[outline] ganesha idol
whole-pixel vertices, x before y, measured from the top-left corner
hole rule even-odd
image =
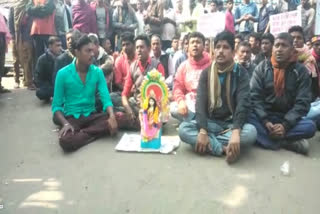
[[[141,109],[139,113],[139,116],[141,128],[141,148],[150,149],[159,149],[161,146],[162,124],[168,120],[169,116],[168,90],[163,77],[160,72],[154,69],[148,73],[142,83],[140,91],[141,91]]]

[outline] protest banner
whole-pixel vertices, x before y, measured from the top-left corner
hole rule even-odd
[[[197,21],[197,31],[201,32],[206,38],[214,37],[219,33],[225,30],[225,14],[220,12],[217,12],[215,13],[204,14],[199,17]]]
[[[297,25],[301,26],[301,12],[297,10],[293,11],[292,11],[274,15],[270,16],[270,32],[275,36],[282,32],[288,32],[288,29],[293,26]]]

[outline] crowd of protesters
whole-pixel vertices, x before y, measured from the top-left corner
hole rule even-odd
[[[35,90],[35,95],[45,102],[52,102],[53,122],[61,127],[59,138],[61,147],[66,151],[73,151],[91,142],[102,135],[113,135],[120,129],[139,130],[140,86],[147,72],[156,69],[162,74],[170,91],[170,108],[172,117],[180,121],[179,134],[181,140],[191,145],[197,153],[208,153],[218,156],[225,155],[228,162],[234,162],[240,155],[240,148],[246,148],[255,143],[267,149],[276,149],[283,148],[306,155],[309,150],[309,142],[305,139],[311,138],[320,127],[320,35],[314,35],[316,10],[313,3],[308,0],[280,0],[278,5],[272,5],[266,0],[262,0],[259,9],[256,3],[246,0],[235,7],[233,0],[221,1],[212,0],[206,1],[198,0],[187,9],[181,0],[144,1],[138,0],[133,4],[126,0],[109,1],[105,0],[68,0],[16,0],[7,19],[0,14],[0,94],[9,91],[1,85],[1,80],[4,70],[5,53],[11,40],[14,59],[15,87],[20,87],[20,67],[23,71],[23,85],[30,90]],[[185,20],[195,19],[205,13],[225,13],[225,30],[213,38],[205,38],[201,32],[183,32]],[[292,26],[288,31],[273,36],[270,32],[270,15],[296,10],[301,13],[301,26]],[[186,17],[186,11],[192,11]]]

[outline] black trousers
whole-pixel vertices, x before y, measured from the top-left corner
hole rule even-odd
[[[48,40],[50,36],[51,35],[33,35],[32,37],[33,41],[34,51],[33,66],[34,64],[33,68],[35,68],[36,63],[38,59],[41,55],[45,53],[45,51],[48,47]]]
[[[53,96],[54,89],[52,83],[47,82],[43,82],[45,83],[37,84],[36,96],[41,100],[45,100],[46,101],[50,100],[51,96],[52,98]]]
[[[162,50],[165,51],[169,48],[171,48],[172,41],[168,40],[163,40],[162,43]]]

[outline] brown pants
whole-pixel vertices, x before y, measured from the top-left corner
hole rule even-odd
[[[64,151],[74,151],[90,143],[101,136],[110,134],[110,130],[109,125],[107,122],[108,116],[106,113],[94,113],[87,117],[81,116],[78,120],[71,116],[65,117],[68,121],[73,127],[75,130],[73,134],[69,132],[64,136],[60,138],[59,142]],[[115,115],[118,126],[119,129],[136,130],[140,130],[140,124],[138,120],[133,122],[129,120],[125,114],[121,112],[116,112]],[[58,125],[63,125],[58,123],[58,121],[54,117],[54,123]]]
[[[66,118],[71,125],[75,128],[74,133],[69,132],[64,136],[60,138],[59,142],[61,147],[66,151],[74,151],[85,145],[90,143],[99,137],[106,135],[110,133],[109,126],[107,122],[108,116],[104,113],[96,113],[86,117],[82,116],[78,119],[73,118],[75,117],[70,116]]]
[[[31,42],[26,41],[22,41],[17,45],[17,49],[18,57],[19,61],[23,69],[24,82],[24,86],[28,87],[32,86],[33,82],[32,68],[33,64],[33,47]]]
[[[12,44],[12,50],[13,60],[13,64],[15,76],[15,82],[19,84],[20,82],[20,62],[18,52],[18,48],[16,43],[13,39]]]

